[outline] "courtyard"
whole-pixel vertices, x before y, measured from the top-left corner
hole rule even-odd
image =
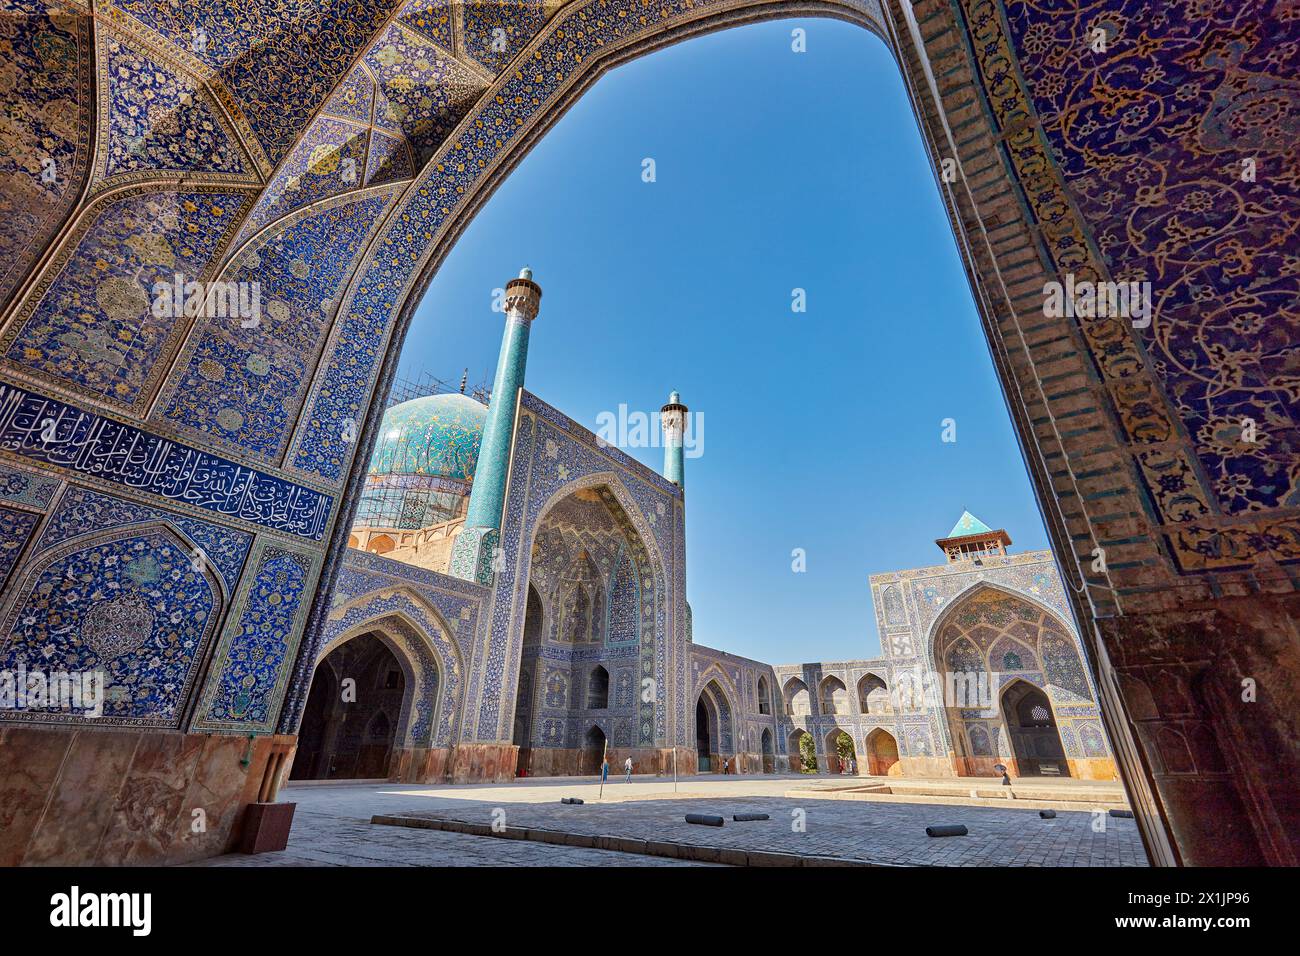
[[[679,780],[635,776],[630,784],[615,776],[603,787],[589,778],[537,778],[504,784],[412,785],[385,783],[315,784],[287,787],[280,799],[298,804],[287,850],[254,856],[228,854],[197,866],[674,866],[764,862],[768,865],[984,866],[1147,866],[1135,821],[1106,814],[1116,791],[1101,785],[1069,780],[1018,786],[1017,800],[998,799],[996,780],[970,778],[906,782],[928,793],[872,794],[882,779],[771,775],[731,776],[703,775]],[[926,826],[964,824],[966,836],[930,838]],[[723,827],[687,824],[687,813],[723,815]],[[736,813],[768,814],[768,821],[735,822]],[[1054,802],[1059,808],[1054,819],[1041,819],[1038,810]],[[580,806],[560,803],[565,796],[584,800]]]

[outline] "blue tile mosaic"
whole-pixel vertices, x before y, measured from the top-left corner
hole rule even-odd
[[[219,590],[204,570],[195,570],[189,547],[166,529],[136,530],[126,529],[41,551],[24,578],[15,607],[5,625],[6,640],[0,646],[0,671],[101,672],[105,676],[103,714],[94,718],[64,709],[22,711],[8,715],[10,719],[144,726],[178,729],[220,612]]]
[[[10,385],[0,384],[0,450],[39,462],[292,535],[318,541],[323,537],[334,499],[329,496],[249,468]]]
[[[141,410],[166,371],[167,360],[179,346],[184,324],[156,306],[155,283],[173,284],[178,274],[184,282],[201,281],[250,200],[249,194],[236,192],[147,190],[143,187],[105,200],[75,232],[75,243],[60,261],[61,269],[36,292],[0,339],[4,360],[28,374],[37,374],[122,409]]]
[[[238,621],[228,638],[224,638],[216,659],[217,677],[210,682],[202,720],[196,729],[221,730],[263,729],[268,732],[274,727],[300,628],[312,575],[311,560],[303,554],[271,546],[264,548],[238,611]]]

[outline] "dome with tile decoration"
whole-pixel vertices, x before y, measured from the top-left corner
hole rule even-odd
[[[371,459],[355,522],[360,526],[407,530],[429,527],[465,514],[487,415],[487,406],[461,393],[443,393],[416,398],[391,407],[385,414]]]
[[[444,393],[420,397],[394,406],[385,413],[368,471],[369,475],[415,475],[467,482],[472,480],[487,415],[487,406],[460,393]]]

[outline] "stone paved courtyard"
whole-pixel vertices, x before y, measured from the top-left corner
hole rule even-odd
[[[488,824],[503,818],[505,825],[867,861],[893,865],[983,866],[1146,866],[1145,856],[1134,820],[1105,817],[1105,832],[1093,832],[1093,815],[1085,810],[1060,810],[1055,820],[1041,820],[1035,810],[920,803],[840,801],[784,796],[785,792],[807,783],[797,777],[699,777],[682,781],[675,796],[672,782],[650,778],[607,784],[600,803],[598,784],[572,778],[537,779],[497,785],[429,786],[366,784],[290,787],[280,797],[298,804],[288,850],[254,857],[231,855],[200,864],[223,866],[403,865],[408,866],[642,866],[693,865],[661,857],[369,823],[374,814],[416,814]],[[963,823],[970,830],[968,837],[927,838],[926,824]],[[723,814],[728,821],[722,829],[686,824],[687,812]],[[734,812],[768,812],[769,821],[738,824],[730,819]],[[561,806],[563,795],[586,799],[584,806]],[[805,828],[797,831],[795,810],[801,812]]]
[[[296,814],[289,847],[285,852],[248,856],[233,854],[191,865],[228,867],[379,866],[436,867],[499,866],[548,866],[573,867],[626,866],[704,866],[708,864],[598,850],[492,838],[456,833],[378,826],[365,821],[309,810],[300,805]]]

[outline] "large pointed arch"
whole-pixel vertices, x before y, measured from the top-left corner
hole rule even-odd
[[[1095,735],[1098,715],[1095,692],[1083,664],[1082,649],[1073,631],[1053,609],[1016,589],[979,581],[953,597],[933,623],[926,639],[927,663],[936,679],[930,690],[943,719],[939,721],[940,747],[946,749],[958,776],[998,776],[998,766],[1011,766],[1013,774],[1051,774],[1112,779],[1114,763],[1094,757],[1082,747],[1082,734]],[[1046,733],[1021,731],[1001,703],[1006,688],[1015,682],[1036,688],[1060,719],[1051,721],[1062,752],[1049,751]],[[1014,740],[1032,740],[1032,744],[1014,748]]]
[[[1053,78],[1077,90],[1094,87],[1086,44],[1052,44],[1045,58],[1040,35],[1071,28],[1074,11],[1047,4],[992,5],[973,0],[933,5],[856,0],[851,3],[807,3],[796,9],[859,21],[883,35],[902,68],[933,161],[947,157],[979,178],[942,186],[999,369],[1056,548],[1080,619],[1097,619],[1085,632],[1107,693],[1109,728],[1118,735],[1148,843],[1163,863],[1179,860],[1150,792],[1156,749],[1142,757],[1125,721],[1103,640],[1125,650],[1125,668],[1137,671],[1158,659],[1154,651],[1135,651],[1129,638],[1138,607],[1157,608],[1136,629],[1160,632],[1155,644],[1166,650],[1196,621],[1177,612],[1182,593],[1213,594],[1214,632],[1224,636],[1223,666],[1240,669],[1291,614],[1293,599],[1265,613],[1251,596],[1225,597],[1266,573],[1269,588],[1290,588],[1279,567],[1297,559],[1295,523],[1279,481],[1246,481],[1212,489],[1211,471],[1270,467],[1211,447],[1221,439],[1188,440],[1200,423],[1178,420],[1182,380],[1147,355],[1147,342],[1123,321],[1037,324],[1028,336],[1019,304],[1049,276],[1110,277],[1112,263],[1130,262],[1136,276],[1145,269],[1135,241],[1107,252],[1113,221],[1085,208],[1131,209],[1132,202],[1113,202],[1103,170],[1082,159],[1095,154],[1115,173],[1122,157],[1101,143],[1064,136]],[[394,227],[369,245],[369,266],[349,286],[349,314],[371,316],[371,355],[396,351],[413,303],[459,230],[523,152],[603,70],[659,45],[744,20],[789,14],[791,6],[766,0],[702,0],[626,10],[580,0],[532,19],[514,56],[479,56],[484,95],[444,142],[386,222]],[[321,46],[306,51],[300,84],[274,83],[265,98],[241,81],[257,57],[243,52],[246,41],[265,52],[302,37],[272,28],[262,44],[241,33],[232,58],[189,72],[210,76],[213,91],[230,97],[250,154],[274,160],[287,154],[331,88],[388,26],[364,14],[323,23]],[[1171,177],[1186,165],[1192,178],[1231,150],[1285,156],[1276,130],[1232,136],[1235,107],[1212,95],[1216,78],[1188,81],[1206,108],[1199,127],[1210,148],[1157,158]],[[1267,8],[1222,24],[1209,16],[1194,26],[1190,42],[1242,45],[1263,60],[1289,28]],[[344,399],[301,414],[310,438],[336,434],[342,419],[366,420],[397,359],[377,374],[371,367]],[[1290,842],[1273,809],[1208,773],[1195,782],[1223,805],[1243,804],[1239,832],[1262,834],[1250,850],[1271,859],[1269,842]],[[1191,858],[1214,859],[1206,801],[1187,798],[1180,783],[1163,799]],[[1230,246],[1240,225],[1232,197],[1179,213],[1179,224]],[[104,19],[105,30],[152,31],[181,55],[186,39],[165,17],[138,11]],[[1187,299],[1214,264],[1184,259],[1161,276],[1184,295],[1185,312],[1198,317],[1202,306]],[[1122,535],[1125,560],[1090,574],[1086,555],[1097,542],[1099,524]],[[1177,137],[1151,122],[1122,140],[1122,150],[1142,157]],[[1076,389],[1039,389],[1041,358],[1048,358],[1054,380],[1086,382],[1096,403],[1081,407]],[[351,451],[334,445],[319,474],[327,484],[344,480]],[[1188,40],[1151,37],[1152,56],[1175,63]],[[1267,294],[1289,307],[1295,292],[1278,266]],[[1285,727],[1294,714],[1260,702],[1272,728]],[[312,632],[300,644],[309,657],[327,608],[312,611]],[[1151,92],[1156,110],[1183,124],[1188,116]],[[1098,15],[1129,23],[1118,4],[1101,5]],[[1210,358],[1203,365],[1226,376],[1232,357]],[[321,575],[323,598],[335,576],[337,554]],[[69,101],[60,111],[85,119],[84,103]],[[1099,459],[1124,464],[1101,475],[1090,470]],[[1086,473],[1101,486],[1083,494],[1076,476]],[[1068,441],[1055,419],[1069,413]],[[285,626],[285,645],[297,640],[296,626]],[[310,95],[287,103],[299,86]]]
[[[927,660],[934,660],[935,641],[944,626],[952,620],[962,603],[985,592],[991,592],[1014,598],[1033,606],[1056,621],[1059,627],[1071,634],[1075,633],[1073,625],[1067,621],[1060,611],[1052,607],[1035,594],[998,581],[978,580],[947,598],[943,608],[930,624],[925,634],[922,655]]]
[[[464,673],[461,652],[455,643],[449,639],[456,631],[436,606],[412,587],[399,586],[377,590],[355,598],[333,609],[329,617],[331,623],[355,619],[358,611],[369,611],[371,620],[389,613],[376,608],[376,602],[407,602],[407,606],[392,612],[418,630],[422,639],[441,667],[458,675]],[[336,628],[317,652],[317,660],[321,659],[341,641]],[[348,631],[354,631],[363,624],[349,624]],[[441,641],[431,630],[431,624],[433,629],[447,639]]]
[[[620,475],[610,470],[595,471],[555,488],[528,518],[527,530],[514,558],[513,580],[532,582],[538,540],[548,517],[562,502],[584,493],[596,494],[636,556],[637,585],[635,610],[639,624],[637,685],[656,687],[653,701],[636,692],[635,746],[652,747],[662,726],[667,735],[666,644],[669,636],[664,609],[667,592],[666,563],[651,524]],[[515,588],[511,596],[512,603],[506,660],[523,660],[523,627],[526,616],[527,588]],[[518,671],[506,673],[503,700],[517,701]],[[504,720],[511,710],[503,707],[499,719]],[[654,680],[652,685],[644,684],[646,677]],[[653,590],[653,601],[646,595]]]
[[[781,689],[783,712],[786,716],[813,716],[813,704],[812,691],[801,675],[788,675],[782,684]]]
[[[874,671],[867,671],[858,681],[856,686],[859,711],[863,715],[877,716],[893,712],[893,706],[889,687],[885,679]]]
[[[367,593],[334,609],[316,657],[316,665],[337,647],[360,634],[376,631],[393,645],[403,643],[392,632],[398,630],[401,637],[418,640],[436,672],[438,685],[435,701],[427,702],[430,731],[419,746],[450,747],[455,739],[463,705],[464,685],[464,665],[460,651],[453,637],[455,632],[438,608],[412,588],[400,586]],[[396,654],[409,662],[412,651],[409,646]],[[399,627],[384,629],[384,621],[398,621]]]
[[[736,723],[740,715],[734,706],[734,699],[715,676],[702,681],[693,697],[694,702],[695,738],[699,747],[707,739],[711,748],[707,753],[700,753],[701,761],[700,769],[721,770],[722,766],[713,766],[713,761],[728,762],[733,773],[737,771],[736,760],[738,727]],[[707,722],[707,727],[700,727],[701,716]]]

